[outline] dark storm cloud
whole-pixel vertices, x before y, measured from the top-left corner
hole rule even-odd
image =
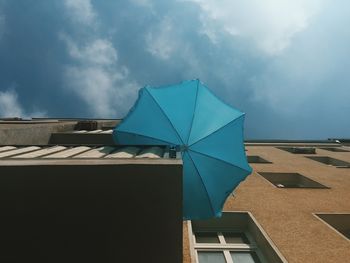
[[[66,56],[63,43],[59,42],[57,33],[62,30],[62,26],[65,22],[62,16],[62,8],[53,1],[18,1],[2,1],[2,12],[5,17],[5,21],[3,37],[0,41],[0,55],[1,59],[0,66],[0,86],[2,91],[10,87],[14,87],[16,92],[23,107],[29,111],[34,107],[46,110],[51,115],[66,115],[77,110],[74,104],[74,98],[67,97],[62,90],[62,64],[64,63]]]

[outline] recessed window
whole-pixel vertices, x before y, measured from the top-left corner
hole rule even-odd
[[[324,148],[319,148],[321,149],[334,152],[350,152],[350,151],[339,147],[322,147]]]
[[[330,157],[326,156],[308,156],[306,157],[315,161],[317,161],[330,166],[334,166],[338,168],[350,168],[350,163]]]
[[[247,156],[248,163],[272,163],[263,158],[259,156]]]
[[[224,212],[221,218],[205,220],[196,220],[191,222],[190,226],[192,230],[192,238],[194,245],[196,263],[251,263],[274,262],[285,262],[280,253],[275,250],[267,236],[249,212]]]
[[[338,232],[345,237],[350,240],[350,214],[316,214],[317,216],[333,228]]]
[[[295,154],[316,154],[316,149],[313,147],[279,147],[277,148]]]
[[[266,172],[260,172],[258,173],[262,176],[277,187],[282,188],[329,188],[325,186],[298,173],[286,173]]]

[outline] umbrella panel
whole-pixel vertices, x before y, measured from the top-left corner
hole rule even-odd
[[[241,168],[246,171],[250,171],[251,169],[247,162],[243,143],[242,142],[243,134],[243,130],[244,114],[242,116],[217,130],[211,134],[190,146],[189,148],[194,151],[201,153],[226,162]]]
[[[120,123],[116,129],[116,132],[132,133],[138,135],[144,136],[148,138],[156,139],[173,145],[177,145],[181,144],[181,140],[167,117],[151,95],[145,89],[140,90],[139,98],[135,106],[124,120]],[[126,142],[119,138],[116,142]],[[148,118],[144,116],[152,116],[155,118]]]
[[[234,188],[238,186],[238,185],[250,172],[241,169],[225,162],[215,159],[209,157],[195,152],[189,151],[191,158],[195,164],[200,175],[202,180],[206,187],[207,193],[211,201],[212,209],[207,211],[206,214],[202,214],[200,218],[220,217],[223,206],[227,198]],[[201,202],[198,199],[197,202]],[[187,176],[185,173],[185,178]]]
[[[185,219],[200,219],[214,213],[212,203],[211,205],[210,197],[199,172],[192,159],[188,152],[183,152],[183,175],[183,214]]]
[[[194,116],[190,136],[187,144],[190,145],[207,136],[229,123],[242,115],[243,113],[227,105],[220,100],[208,89],[203,85],[199,84],[198,92],[195,110],[192,115]]]
[[[154,99],[172,124],[174,128],[180,136],[182,143],[180,144],[186,144],[188,140],[190,133],[196,101],[197,95],[198,86],[198,82],[191,81],[187,81],[180,85],[176,85],[168,87],[160,88],[152,88],[146,87],[147,91],[152,95]],[[186,96],[182,95],[186,94]]]

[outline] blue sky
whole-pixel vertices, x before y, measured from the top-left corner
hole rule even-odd
[[[168,0],[95,1],[91,0],[0,0],[0,116],[122,118],[134,103],[138,89],[146,85],[156,86],[180,82],[182,80],[199,78],[226,102],[246,113],[246,137],[252,139],[325,139],[331,137],[350,137],[350,29],[350,2],[343,0],[292,0]]]

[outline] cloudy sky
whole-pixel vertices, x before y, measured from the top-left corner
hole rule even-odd
[[[250,139],[272,138],[279,139],[325,139],[331,137],[350,137],[350,2],[346,0],[197,0],[44,0],[0,0],[0,116],[122,118],[134,103],[138,89],[148,84],[154,86],[176,83],[186,79],[200,79],[225,101],[246,113],[246,137]]]

